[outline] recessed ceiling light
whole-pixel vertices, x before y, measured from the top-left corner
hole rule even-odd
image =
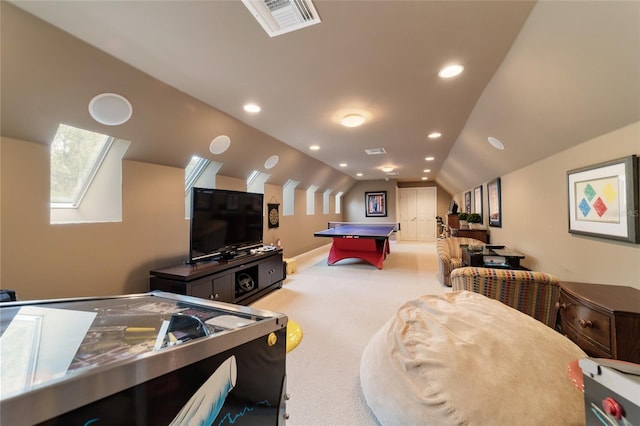
[[[346,127],[357,127],[365,123],[365,118],[363,115],[359,114],[346,114],[341,120],[341,124]]]
[[[261,111],[261,107],[255,104],[251,103],[244,105],[244,109],[246,112],[255,113],[259,112]]]
[[[321,148],[317,145],[313,145],[308,148],[315,151],[316,151],[320,149]]]
[[[392,172],[394,169],[393,167],[387,166],[386,167],[382,167],[381,170],[386,173]]]
[[[504,150],[504,145],[501,141],[496,138],[492,137],[488,137],[488,142],[495,148],[499,150]]]
[[[436,139],[442,136],[443,135],[439,132],[433,132],[428,135],[428,138],[432,139]]]
[[[421,178],[423,181],[428,180],[428,177],[423,177]]]
[[[424,169],[423,172],[426,173],[430,173],[431,171],[431,169]]]
[[[450,65],[443,68],[442,68],[438,74],[440,78],[451,78],[459,75],[463,71],[464,67],[458,64],[453,64],[455,65]]]
[[[347,167],[347,163],[340,163],[339,166],[345,168],[343,167]]]
[[[358,177],[362,177],[363,175],[363,173],[360,173],[360,172],[355,175]]]
[[[435,158],[431,156],[427,157],[424,159],[427,161],[433,161]]]

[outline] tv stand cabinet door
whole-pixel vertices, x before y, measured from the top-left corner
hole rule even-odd
[[[259,265],[259,288],[262,289],[268,287],[277,282],[284,280],[284,269],[282,253],[280,253],[264,260]]]
[[[234,301],[233,274],[226,274],[221,276],[215,275],[205,277],[187,284],[187,295],[217,301],[233,303]]]
[[[234,278],[234,274],[230,273],[222,276],[216,276],[212,281],[212,300],[231,303],[235,303]]]

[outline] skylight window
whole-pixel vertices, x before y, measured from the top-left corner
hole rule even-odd
[[[295,189],[299,182],[291,179],[284,184],[283,189],[283,216],[289,216],[294,215],[295,197]]]
[[[247,180],[247,190],[248,192],[264,194],[264,187],[265,183],[271,175],[266,173],[254,170],[251,174]]]
[[[341,212],[341,200],[343,193],[341,190],[340,192],[336,193],[335,198],[335,212],[336,214],[340,214]]]
[[[101,165],[113,142],[113,137],[61,124],[51,144],[51,166],[50,199],[52,208],[77,208]]]
[[[323,196],[323,213],[325,214],[329,214],[330,208],[330,195],[333,191],[332,189],[328,189],[324,191]]]
[[[195,183],[202,174],[207,167],[210,162],[211,161],[194,155],[188,164],[185,169],[185,193],[186,195],[190,194],[191,190],[195,185]]]
[[[318,187],[317,185],[310,185],[306,192],[307,200],[306,198],[307,204],[307,215],[314,215],[315,213],[315,192],[317,191]]]

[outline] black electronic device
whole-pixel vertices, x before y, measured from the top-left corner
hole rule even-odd
[[[190,229],[190,255],[189,259],[190,263],[215,258],[228,258],[262,245],[263,237],[263,194],[217,189],[193,188],[192,193],[192,205]]]

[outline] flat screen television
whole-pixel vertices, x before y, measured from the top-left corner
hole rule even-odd
[[[240,253],[262,245],[263,237],[263,194],[218,189],[192,188],[192,204],[190,230],[190,263],[215,258],[227,259],[231,258]]]

